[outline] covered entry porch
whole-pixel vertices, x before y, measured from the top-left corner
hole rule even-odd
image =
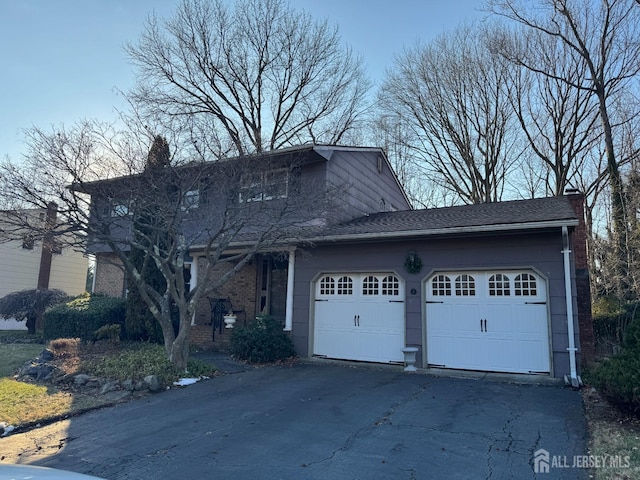
[[[291,317],[293,297],[293,273],[295,266],[295,249],[258,254],[226,283],[209,295],[209,301],[201,302],[192,324],[191,335],[191,344],[204,348],[225,347],[229,340],[230,332],[220,321],[221,307],[226,310],[229,306],[238,315],[237,324],[251,323],[258,315],[269,315],[282,322],[284,330],[291,330]],[[204,258],[194,255],[191,270],[191,281],[202,281],[198,273],[204,271]],[[216,274],[224,274],[230,266],[222,261],[216,267]]]

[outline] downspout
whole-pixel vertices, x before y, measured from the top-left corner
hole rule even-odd
[[[293,306],[294,282],[295,256],[295,247],[290,247],[289,251],[288,260],[287,283],[286,311],[285,324],[284,331],[292,331]]]
[[[565,383],[570,383],[574,388],[578,388],[581,382],[577,375],[576,364],[576,354],[574,326],[573,315],[573,304],[571,283],[570,256],[571,251],[569,241],[568,229],[567,226],[562,226],[563,246],[563,256],[566,306],[567,315],[568,337],[568,341],[569,345],[568,349],[570,362],[570,380],[565,375]]]

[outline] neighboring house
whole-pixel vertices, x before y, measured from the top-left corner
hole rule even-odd
[[[84,254],[67,247],[62,248],[61,243],[48,239],[38,239],[36,235],[22,228],[17,229],[12,226],[14,217],[29,218],[30,222],[41,223],[48,221],[55,223],[56,209],[50,208],[49,210],[39,209],[0,212],[0,262],[3,267],[0,273],[0,298],[12,292],[28,289],[59,289],[71,296],[78,295],[85,291],[88,262]],[[25,323],[0,319],[0,329],[19,328],[27,329]]]
[[[413,211],[381,148],[306,146],[270,153],[270,158],[295,154],[303,156],[300,178],[319,189],[346,184],[327,210],[308,212],[307,229],[270,251],[259,255],[218,292],[220,298],[230,298],[235,308],[242,306],[249,320],[261,312],[281,318],[293,339],[298,355],[383,363],[402,363],[404,346],[418,347],[418,366],[569,377],[576,385],[579,365],[593,357],[593,342],[582,195],[575,193],[559,197]],[[123,274],[110,252],[97,252],[96,291],[120,295],[124,292]],[[211,315],[207,305],[195,316],[191,339],[204,347],[213,345]],[[195,284],[202,260],[196,247],[190,251],[191,284]],[[254,201],[267,202],[275,197],[259,196],[260,188],[252,193]],[[269,170],[258,173],[262,179],[269,178]]]

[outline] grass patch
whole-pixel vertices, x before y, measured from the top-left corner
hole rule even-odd
[[[614,459],[613,463],[618,462],[620,467],[611,466],[612,461],[606,460],[606,468],[593,468],[591,478],[598,480],[625,480],[640,478],[640,418],[627,414],[611,404],[598,393],[587,386],[582,392],[585,407],[585,411],[589,432],[589,455],[596,456],[600,458]]]
[[[0,337],[8,336],[9,337],[26,337],[31,336],[33,335],[29,334],[27,330],[4,330],[0,329]],[[0,327],[2,324],[3,319],[0,319]]]
[[[12,376],[18,368],[22,366],[27,361],[39,355],[43,351],[44,346],[40,344],[2,344],[0,348],[0,377],[5,377]]]
[[[21,382],[8,378],[0,378],[0,422],[4,422],[10,425],[23,425],[29,423],[43,422],[48,419],[59,418],[89,409],[103,406],[106,402],[102,399],[85,395],[61,391],[42,385],[37,385]]]
[[[591,450],[589,454],[600,457],[616,457],[621,460],[623,466],[616,468],[615,467],[594,469],[594,478],[597,480],[620,480],[625,479],[640,478],[640,433],[627,428],[622,424],[610,422],[597,421],[590,423],[591,435]],[[628,467],[625,465],[628,459]]]
[[[141,380],[148,375],[157,375],[162,383],[169,384],[181,377],[188,376],[194,376],[211,375],[214,370],[212,366],[203,362],[191,358],[188,362],[187,372],[182,372],[171,365],[166,356],[164,347],[159,345],[143,343],[138,343],[130,345],[125,349],[116,354],[86,361],[81,363],[80,368],[82,372],[102,377],[106,377],[121,380],[131,379],[135,381]]]
[[[69,413],[72,409],[73,401],[73,396],[68,393],[51,391],[45,386],[24,383],[8,378],[0,378],[0,422],[5,422],[11,425],[17,425],[41,420],[45,418],[55,417]]]
[[[139,380],[148,375],[157,375],[163,383],[168,384],[181,377],[188,376],[210,375],[215,371],[211,365],[195,360],[189,360],[189,373],[181,372],[174,368],[166,358],[163,346],[146,344],[115,344],[108,342],[100,342],[96,344],[83,344],[77,339],[58,339],[50,342],[48,348],[54,353],[56,366],[67,373],[71,374],[83,372],[94,376],[122,380],[128,379]],[[10,377],[23,363],[38,356],[45,347],[41,344],[17,344],[8,343],[0,345],[0,421],[17,426],[60,418],[93,408],[99,407],[109,403],[103,397],[89,391],[81,391],[71,390],[63,385],[43,385],[20,382]]]

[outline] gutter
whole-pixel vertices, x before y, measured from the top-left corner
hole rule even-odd
[[[565,383],[570,384],[575,388],[579,388],[581,384],[581,379],[577,376],[576,361],[576,356],[575,337],[574,327],[572,293],[570,271],[570,253],[571,253],[567,226],[562,226],[563,246],[563,256],[566,306],[567,316],[568,338],[569,347],[567,349],[569,353],[570,365],[570,379],[565,374]]]
[[[356,234],[330,235],[299,239],[286,239],[289,241],[298,241],[302,240],[316,243],[323,242],[351,240],[364,240],[387,239],[415,237],[422,237],[440,235],[467,233],[487,233],[513,230],[515,231],[533,229],[539,229],[575,226],[579,224],[578,220],[554,220],[554,221],[485,225],[441,228],[437,229],[407,230],[388,232],[379,232]]]
[[[260,251],[287,251],[287,246],[306,242],[311,243],[369,240],[405,239],[413,237],[423,237],[469,233],[486,233],[506,231],[516,231],[537,229],[565,228],[579,225],[578,220],[567,219],[539,222],[516,223],[442,228],[437,229],[405,230],[386,232],[380,232],[353,234],[322,235],[313,237],[287,237],[272,244]],[[255,245],[255,241],[249,241],[230,242],[227,251],[231,252],[235,249],[239,253],[241,249]],[[196,251],[204,249],[205,245],[192,245],[189,251]]]

